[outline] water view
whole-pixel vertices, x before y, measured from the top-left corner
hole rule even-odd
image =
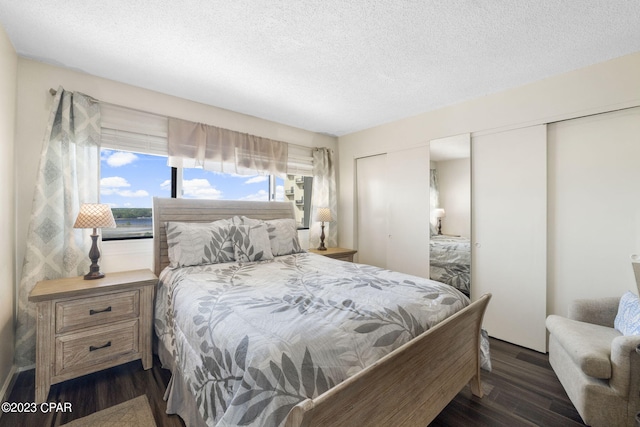
[[[143,237],[152,237],[152,220],[150,208],[113,208],[112,210],[117,227],[115,228],[106,228],[102,229],[103,240]]]

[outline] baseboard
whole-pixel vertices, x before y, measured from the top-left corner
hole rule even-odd
[[[6,379],[0,390],[0,402],[6,402],[10,396],[10,394],[17,378],[18,370],[16,366],[12,365],[11,369],[8,374]],[[3,412],[0,410],[0,419]]]

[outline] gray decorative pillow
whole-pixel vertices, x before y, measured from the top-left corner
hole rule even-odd
[[[256,221],[258,220],[253,220],[249,218],[243,216],[239,216],[237,215],[229,219],[231,225],[257,225],[258,222],[252,223],[248,223],[247,220],[252,221]]]
[[[236,262],[247,262],[267,260],[273,259],[266,224],[259,224],[257,225],[232,225],[230,229],[230,236],[233,247],[234,254]]]
[[[253,226],[258,225],[263,223],[264,221],[262,220],[251,218],[245,216],[237,217],[237,216],[233,219],[239,218],[240,222],[239,224],[235,222],[234,221],[234,225],[248,225]]]
[[[166,222],[166,228],[169,260],[171,267],[180,267],[221,263],[234,261],[234,252],[232,244],[229,238],[230,220],[222,220],[209,223]]]
[[[276,219],[264,221],[267,226],[267,231],[269,235],[271,249],[274,256],[280,256],[303,252],[299,241],[296,221],[293,219]]]
[[[617,314],[614,320],[614,328],[620,332],[625,336],[640,335],[640,302],[639,297],[627,290],[620,300]]]

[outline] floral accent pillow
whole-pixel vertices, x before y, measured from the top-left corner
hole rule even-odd
[[[248,225],[253,226],[258,225],[263,223],[264,221],[262,220],[251,218],[245,216],[237,217],[237,216],[233,218],[234,222],[234,225]],[[235,222],[239,220],[241,222]]]
[[[267,226],[267,231],[269,235],[271,249],[274,256],[280,256],[303,252],[299,240],[296,221],[293,219],[276,219],[264,221]]]
[[[640,335],[640,300],[634,293],[627,291],[621,298],[617,314],[614,321],[614,327],[625,336]]]
[[[230,236],[233,247],[234,254],[236,262],[247,262],[267,260],[273,259],[273,255],[271,249],[266,224],[259,224],[257,225],[232,225],[230,229]]]
[[[228,238],[230,229],[230,220],[221,220],[207,223],[166,222],[166,229],[169,261],[171,267],[180,267],[221,263],[234,261],[234,253],[232,244]]]
[[[239,219],[239,224],[252,226],[260,224],[266,224],[269,236],[271,249],[273,256],[280,256],[303,252],[303,250],[299,242],[297,226],[295,219],[286,218],[269,220],[260,220],[243,216],[234,218],[234,224],[238,224]]]

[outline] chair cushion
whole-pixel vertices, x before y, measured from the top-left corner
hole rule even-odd
[[[611,346],[613,339],[622,335],[616,329],[569,319],[555,315],[550,315],[546,321],[547,328],[571,357],[578,367],[588,376],[601,379],[610,379],[612,374],[611,359]]]

